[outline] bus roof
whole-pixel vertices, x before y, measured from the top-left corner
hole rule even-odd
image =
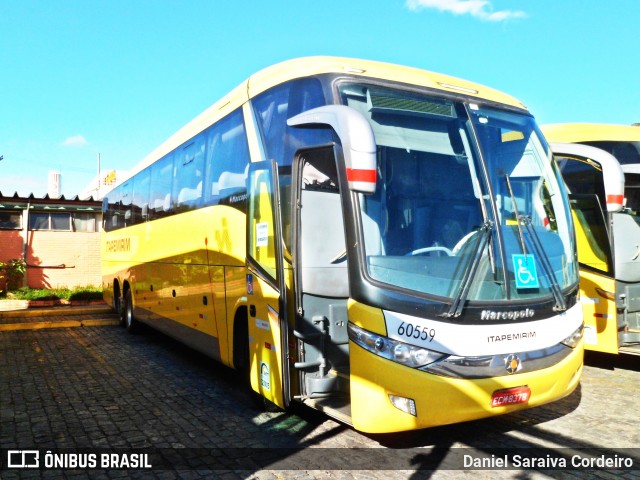
[[[385,79],[434,89],[455,94],[461,94],[508,105],[518,108],[527,109],[522,103],[513,97],[491,88],[472,82],[454,77],[411,67],[375,61],[348,58],[320,56],[316,57],[305,57],[286,61],[272,66],[258,72],[249,78],[249,96],[252,97],[271,87],[291,79],[326,73],[349,74],[363,77]]]
[[[571,143],[597,141],[640,141],[640,126],[636,126],[609,124],[575,123],[565,123],[561,124],[553,124],[543,125],[540,127],[546,139],[550,142],[562,142]]]
[[[374,61],[336,57],[317,56],[299,58],[282,62],[258,71],[179,130],[153,151],[131,170],[131,174],[120,183],[124,183],[136,173],[142,170],[238,107],[248,100],[272,87],[290,80],[319,74],[334,73],[387,80],[425,87],[455,95],[463,95],[526,110],[525,106],[515,98],[499,91],[482,85],[454,77],[410,67]]]

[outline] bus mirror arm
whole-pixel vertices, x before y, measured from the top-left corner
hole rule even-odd
[[[367,119],[358,111],[350,107],[342,105],[326,105],[299,114],[287,120],[287,124],[293,127],[317,125],[327,125],[333,128],[340,139],[344,152],[347,178],[350,190],[363,193],[374,193],[376,186],[376,145],[373,131]]]

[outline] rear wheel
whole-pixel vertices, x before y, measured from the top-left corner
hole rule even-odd
[[[124,296],[124,304],[122,308],[122,313],[121,318],[123,321],[125,327],[129,333],[134,334],[140,332],[140,324],[135,318],[133,312],[133,304],[131,290],[127,289]]]
[[[117,313],[119,320],[119,325],[121,326],[125,326],[125,311],[123,307],[123,305],[124,301],[122,297],[118,295],[119,296],[114,296],[113,301],[113,307],[114,309]]]
[[[125,315],[123,306],[124,300],[120,292],[120,289],[117,283],[114,282],[113,296],[112,301],[112,307],[117,314],[119,319],[120,326],[125,326]]]

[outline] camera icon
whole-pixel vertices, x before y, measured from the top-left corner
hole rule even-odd
[[[37,450],[8,450],[7,465],[8,468],[39,468],[39,456],[40,452]]]

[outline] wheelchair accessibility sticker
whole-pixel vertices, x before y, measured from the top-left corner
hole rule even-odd
[[[526,255],[522,254],[512,254],[516,284],[516,288],[520,289],[539,288],[539,283],[535,263],[535,256],[531,254]]]

